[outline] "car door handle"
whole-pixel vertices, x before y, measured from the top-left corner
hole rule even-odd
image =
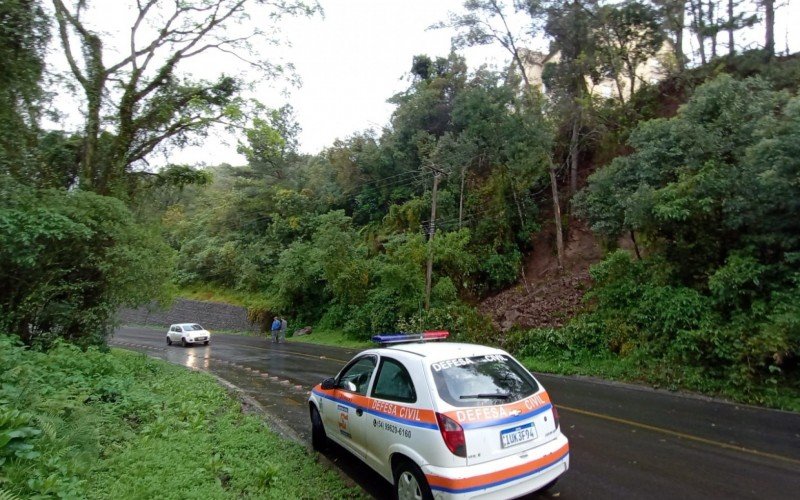
[[[363,409],[361,408],[357,408],[356,411],[356,415],[358,416],[362,416],[363,414]]]

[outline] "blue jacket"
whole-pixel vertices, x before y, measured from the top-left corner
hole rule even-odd
[[[280,328],[281,324],[280,320],[277,320],[277,319],[273,321],[271,325],[271,329],[272,331],[281,329]]]

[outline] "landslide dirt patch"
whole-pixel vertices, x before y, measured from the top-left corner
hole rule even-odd
[[[529,328],[562,326],[585,306],[582,300],[590,284],[589,267],[602,259],[602,251],[600,245],[589,229],[581,221],[573,221],[565,242],[565,267],[559,272],[555,250],[553,227],[546,227],[533,237],[533,251],[527,256],[524,268],[524,275],[516,285],[484,300],[478,307],[480,312],[489,316],[497,328],[504,332],[514,327]]]

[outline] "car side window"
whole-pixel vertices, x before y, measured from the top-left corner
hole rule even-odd
[[[374,356],[365,356],[355,361],[341,373],[337,383],[337,387],[356,394],[366,395],[370,379],[376,365],[376,360]]]
[[[409,374],[405,367],[399,362],[390,358],[383,358],[381,362],[375,384],[372,393],[372,397],[394,401],[410,403],[416,402],[416,394],[413,383]]]

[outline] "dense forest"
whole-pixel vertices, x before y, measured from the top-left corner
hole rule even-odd
[[[83,22],[87,2],[7,0],[0,7],[0,330],[44,350],[60,337],[82,346],[101,345],[112,329],[116,308],[163,300],[192,288],[225,291],[248,307],[255,322],[283,313],[297,324],[340,330],[363,340],[377,332],[448,328],[457,339],[502,345],[523,356],[572,364],[611,363],[629,368],[625,376],[781,405],[781,394],[796,398],[800,387],[800,165],[800,58],[775,50],[774,22],[782,3],[771,0],[562,0],[471,0],[434,27],[455,33],[450,54],[421,54],[408,61],[407,89],[387,98],[396,108],[381,131],[365,131],[338,140],[314,155],[299,152],[297,123],[290,104],[261,103],[243,98],[248,82],[225,75],[214,81],[193,81],[180,72],[181,64],[215,49],[237,54],[269,78],[279,78],[285,69],[256,50],[281,44],[270,27],[262,24],[243,36],[228,35],[228,27],[250,18],[278,25],[282,16],[315,16],[319,6],[297,0],[270,5],[248,0],[139,1],[132,8],[130,53],[106,52],[102,37]],[[538,242],[564,266],[566,240],[578,223],[588,225],[602,244],[605,258],[591,269],[592,282],[581,313],[561,328],[499,330],[475,308],[483,299],[526,280],[524,263]],[[236,130],[246,165],[170,165],[154,172],[147,155],[200,139],[219,123]],[[56,113],[49,96],[59,81],[80,93],[83,126],[75,131],[44,128],[44,115]],[[468,68],[462,49],[491,43],[507,50],[508,66]],[[70,70],[59,75],[45,63],[48,46],[64,54]],[[511,16],[527,20],[519,33],[512,30]],[[527,48],[546,38],[547,55]]]

